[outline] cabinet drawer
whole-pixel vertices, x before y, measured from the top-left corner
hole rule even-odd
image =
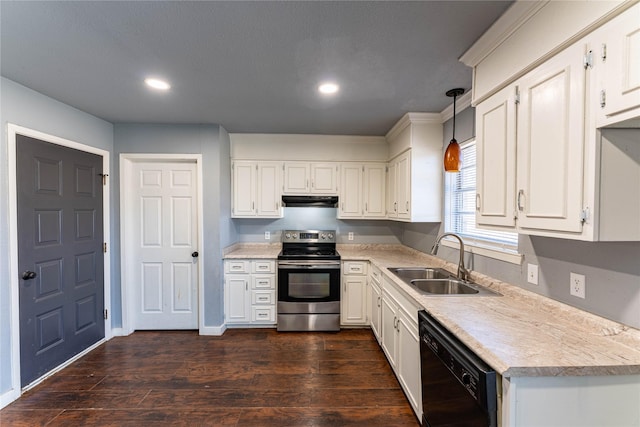
[[[376,282],[379,286],[381,283],[381,272],[379,268],[372,265],[371,268],[371,276],[372,280]]]
[[[225,273],[249,273],[250,271],[249,265],[249,261],[245,260],[228,260],[224,262],[225,266]]]
[[[275,306],[253,306],[252,309],[252,322],[259,323],[275,323],[276,319],[276,315]]]
[[[275,291],[252,291],[252,305],[275,305]]]
[[[344,265],[343,274],[366,275],[367,271],[367,262],[363,261],[345,261],[343,265]]]
[[[252,275],[252,289],[275,289],[275,275]]]
[[[253,261],[252,264],[252,272],[255,273],[275,273],[275,261]]]

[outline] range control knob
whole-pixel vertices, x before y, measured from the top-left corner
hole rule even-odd
[[[291,237],[291,233],[286,233],[285,236],[286,239],[290,239]]]
[[[320,236],[322,240],[326,240],[327,238],[327,237],[326,233],[322,233],[321,236]]]
[[[298,234],[297,233],[293,233],[293,239],[297,239],[298,238]]]
[[[462,383],[466,386],[469,386],[471,383],[471,375],[467,372],[463,372],[461,376]]]
[[[333,239],[334,238],[334,234],[333,233],[329,233],[328,236],[329,239]]]

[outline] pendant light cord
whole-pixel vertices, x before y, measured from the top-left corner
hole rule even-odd
[[[456,125],[455,127],[456,117],[456,101],[457,95],[454,95],[453,100],[453,126],[452,139],[455,140],[455,131]]]

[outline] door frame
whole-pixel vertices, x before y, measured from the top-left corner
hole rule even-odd
[[[39,139],[45,142],[101,156],[103,160],[103,173],[109,176],[110,170],[110,152],[105,150],[28,128],[9,123],[7,123],[8,161],[9,207],[9,259],[11,312],[10,317],[11,375],[12,390],[0,396],[0,408],[18,398],[25,391],[33,387],[106,341],[112,338],[111,318],[105,320],[105,337],[90,347],[21,389],[20,374],[20,333],[19,310],[18,247],[17,204],[17,134]],[[104,309],[111,313],[111,273],[110,250],[111,246],[110,235],[110,184],[108,178],[103,188],[103,239],[109,249],[104,254]]]
[[[202,154],[167,154],[145,153],[121,153],[119,157],[120,179],[120,202],[121,276],[122,322],[122,331],[125,336],[134,332],[134,303],[135,299],[134,288],[128,285],[131,275],[128,256],[133,250],[129,237],[131,233],[130,216],[133,212],[130,208],[126,190],[131,184],[134,163],[152,161],[175,161],[182,162],[189,161],[196,164],[197,197],[198,231],[198,246],[199,258],[197,265],[198,288],[197,292],[198,320],[198,328],[200,335],[205,328],[204,323],[204,263],[205,255],[204,242]]]

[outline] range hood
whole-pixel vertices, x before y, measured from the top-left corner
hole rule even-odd
[[[338,207],[338,196],[291,196],[283,195],[282,198],[283,206],[288,207],[315,207],[334,208]]]

